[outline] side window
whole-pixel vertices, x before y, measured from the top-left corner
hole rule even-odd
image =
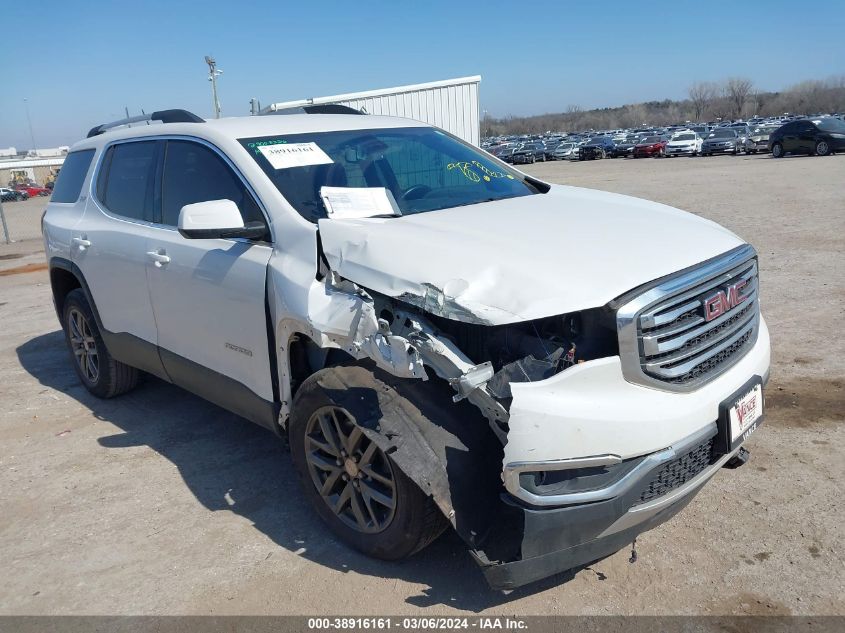
[[[153,195],[157,145],[156,141],[144,141],[123,143],[112,146],[104,158],[103,167],[98,177],[97,192],[100,202],[112,213],[129,218],[148,221],[153,220]]]
[[[811,133],[815,132],[815,127],[812,123],[808,122],[802,122],[798,124],[798,132],[802,134]]]
[[[243,183],[234,173],[227,163],[215,152],[206,146],[189,141],[172,140],[167,143],[161,187],[162,199],[162,224],[177,226],[180,210],[185,205],[200,202],[225,199],[235,202],[241,213],[244,223],[258,221],[267,224],[257,204]]]
[[[61,203],[73,203],[77,201],[80,195],[83,184],[95,152],[94,149],[70,152],[63,163],[53,190],[51,201]]]

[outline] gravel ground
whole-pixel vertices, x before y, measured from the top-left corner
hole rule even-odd
[[[53,310],[38,241],[0,247],[0,508],[0,614],[434,614],[463,612],[509,614],[845,614],[845,532],[842,527],[845,355],[843,336],[845,217],[845,158],[726,157],[538,164],[526,170],[554,182],[611,190],[664,202],[720,222],[754,244],[760,253],[763,309],[773,336],[774,358],[766,424],[749,440],[752,462],[737,471],[720,471],[680,516],[638,539],[639,562],[629,565],[627,550],[572,574],[565,574],[507,594],[491,591],[458,539],[450,533],[405,563],[384,563],[362,557],[336,542],[313,515],[296,487],[289,457],[267,432],[154,378],[123,398],[103,402],[88,395],[73,374]],[[653,243],[642,247],[660,249],[659,226]]]

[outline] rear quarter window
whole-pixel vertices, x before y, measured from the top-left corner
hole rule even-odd
[[[79,198],[82,187],[96,150],[89,149],[69,153],[62,166],[55,184],[51,201],[59,203],[75,203]]]

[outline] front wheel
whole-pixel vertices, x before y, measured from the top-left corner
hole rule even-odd
[[[323,369],[305,380],[298,390],[293,405],[289,430],[291,453],[305,494],[320,517],[339,538],[352,547],[370,556],[387,560],[404,558],[425,547],[440,535],[447,524],[437,505],[412,482],[358,423],[373,418],[373,404],[363,395],[356,398],[342,397],[352,391],[371,394],[378,399],[378,410],[382,416],[402,415],[412,404],[395,390],[378,381],[372,373],[362,367],[346,366]]]
[[[91,308],[82,289],[77,288],[66,295],[63,310],[63,323],[66,341],[71,354],[76,372],[86,389],[93,394],[101,398],[110,398],[126,392],[135,387],[139,377],[138,370],[114,359],[109,352],[99,330]]]
[[[784,154],[783,147],[781,143],[774,143],[772,147],[772,158],[782,158]]]
[[[825,156],[829,155],[831,151],[828,142],[821,140],[816,143],[815,149],[815,153],[820,156]]]

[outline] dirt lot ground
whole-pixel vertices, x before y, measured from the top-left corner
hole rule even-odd
[[[639,562],[629,565],[627,550],[573,574],[565,574],[507,594],[492,592],[457,538],[449,534],[409,561],[395,565],[367,559],[337,543],[309,509],[295,486],[289,457],[267,432],[154,378],[123,398],[103,402],[88,395],[74,376],[52,306],[39,243],[28,242],[0,248],[0,557],[0,614],[381,614],[483,612],[506,614],[845,614],[845,533],[843,529],[845,369],[845,264],[845,158],[723,157],[705,159],[621,160],[533,165],[528,171],[555,182],[612,190],[669,203],[722,223],[758,247],[761,265],[763,309],[771,330],[774,355],[766,424],[750,439],[751,463],[736,471],[721,471],[679,517],[638,539]],[[655,226],[655,239],[642,250],[660,249],[660,229]]]

